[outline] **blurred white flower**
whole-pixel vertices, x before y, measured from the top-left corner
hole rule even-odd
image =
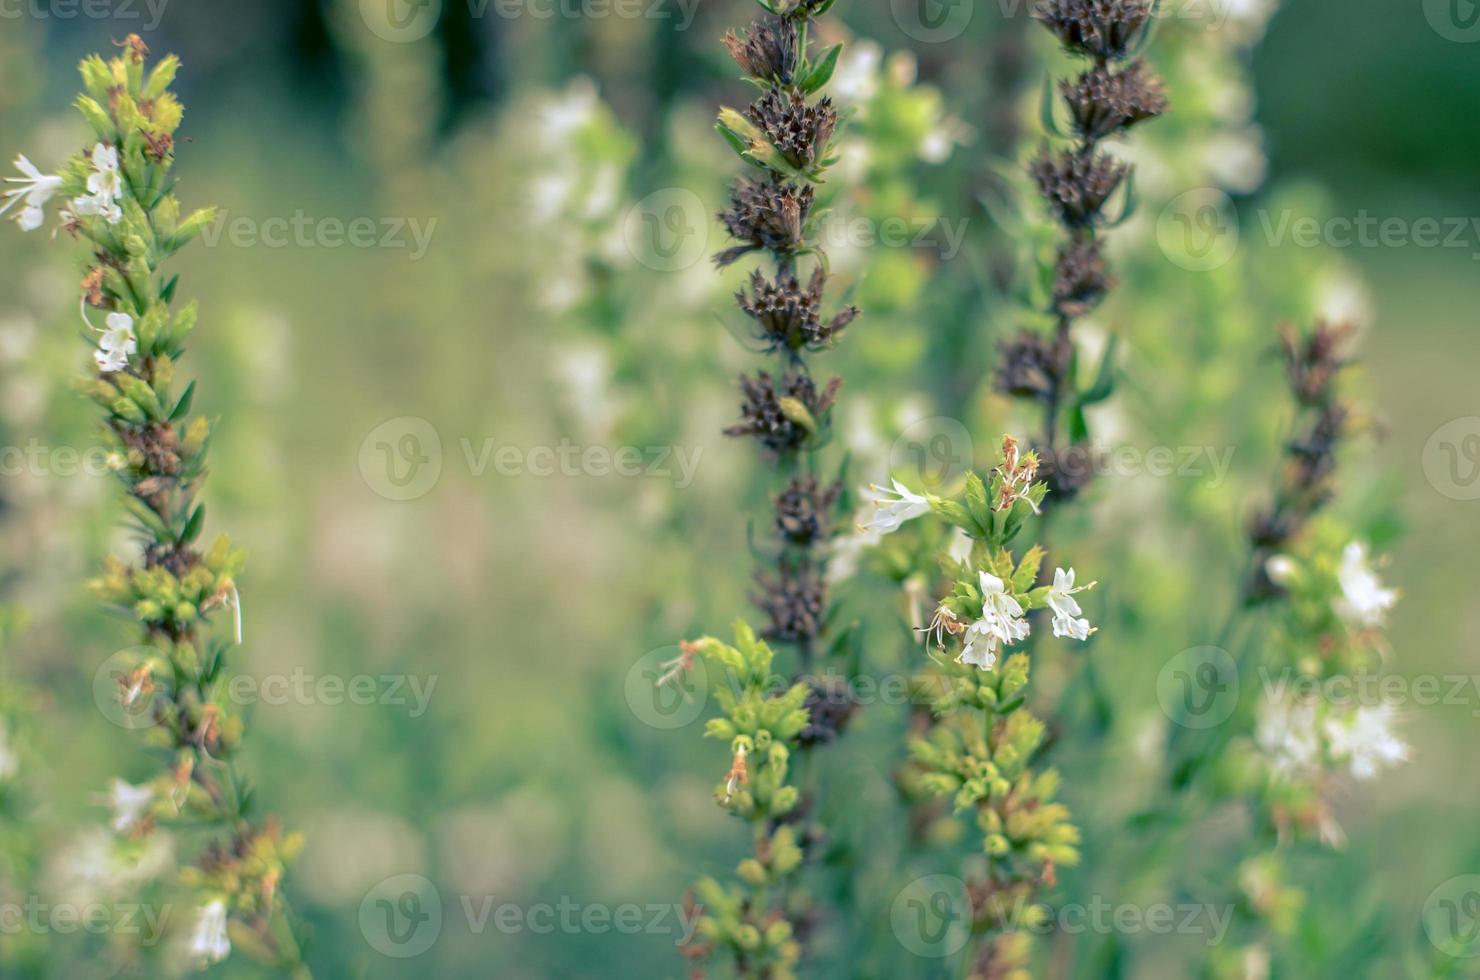
[[[116,833],[126,833],[135,828],[144,817],[155,798],[155,791],[151,785],[133,785],[121,779],[114,778],[109,787],[106,802],[112,811],[111,826]]]
[[[930,502],[928,497],[912,493],[896,479],[891,490],[872,486],[877,495],[874,501],[876,512],[870,520],[860,525],[860,530],[866,532],[892,533],[906,522],[929,513]],[[893,493],[893,500],[888,496]]]
[[[1281,585],[1288,584],[1297,572],[1297,566],[1294,560],[1288,556],[1276,554],[1268,558],[1265,563],[1265,572],[1271,581]]]
[[[1093,588],[1098,583],[1094,582],[1084,586],[1075,586],[1075,570],[1071,567],[1067,572],[1061,568],[1055,568],[1054,581],[1045,598],[1053,613],[1052,629],[1055,636],[1086,640],[1094,630],[1086,618],[1081,618],[1082,611],[1077,601],[1073,598],[1074,594]]]
[[[1289,700],[1270,701],[1261,704],[1256,726],[1255,741],[1269,761],[1271,769],[1278,778],[1290,779],[1311,772],[1320,762],[1321,746],[1314,702]]]
[[[1374,706],[1360,706],[1345,718],[1327,717],[1325,730],[1333,759],[1348,763],[1352,775],[1359,780],[1371,780],[1380,770],[1406,761],[1409,755],[1409,747],[1392,732],[1394,712],[1392,705],[1382,704]]]
[[[23,155],[18,155],[13,165],[25,176],[5,178],[5,183],[18,184],[23,186],[0,193],[0,215],[4,214],[19,202],[25,204],[16,219],[22,230],[31,231],[39,227],[44,219],[43,206],[54,196],[61,186],[62,177],[43,174]]]
[[[1338,573],[1342,594],[1335,602],[1335,610],[1348,624],[1357,628],[1379,627],[1383,625],[1387,612],[1397,601],[1398,591],[1385,588],[1369,564],[1366,544],[1354,540],[1346,546]]]
[[[884,55],[879,45],[869,40],[846,46],[831,80],[829,89],[835,101],[844,104],[856,104],[872,100],[877,93],[879,85],[879,71]]]
[[[1217,183],[1224,188],[1239,193],[1247,193],[1256,190],[1264,181],[1267,170],[1267,159],[1264,151],[1262,131],[1255,126],[1237,130],[1228,130],[1214,133],[1202,147],[1203,160]]]
[[[226,958],[232,949],[227,933],[227,915],[225,902],[220,899],[214,899],[199,910],[190,943],[190,951],[191,955],[208,963],[218,962]]]

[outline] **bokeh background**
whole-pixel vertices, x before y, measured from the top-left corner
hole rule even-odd
[[[686,711],[648,700],[653,666],[680,637],[723,630],[746,606],[749,525],[767,486],[749,451],[717,436],[735,406],[732,377],[755,360],[723,319],[729,280],[703,259],[721,243],[709,217],[735,162],[709,126],[716,105],[744,99],[718,38],[756,13],[750,0],[654,1],[635,17],[602,5],[160,0],[88,7],[32,0],[0,9],[0,152],[58,161],[86,138],[70,110],[78,59],[132,32],[182,60],[181,200],[223,208],[222,223],[182,257],[182,295],[199,298],[204,316],[190,355],[204,411],[222,419],[208,492],[212,523],[249,548],[241,672],[309,684],[252,707],[248,759],[263,806],[309,839],[286,888],[314,935],[308,958],[320,976],[683,976],[678,927],[503,929],[478,917],[499,906],[641,907],[646,924],[699,874],[724,872],[744,837],[709,798],[726,759]],[[1090,499],[1072,527],[1104,628],[1090,655],[1124,712],[1063,761],[1070,805],[1104,815],[1069,886],[1114,892],[1095,872],[1115,850],[1115,819],[1143,804],[1161,665],[1211,636],[1238,574],[1239,525],[1269,487],[1284,411],[1268,347],[1276,320],[1339,312],[1364,322],[1362,387],[1387,433],[1354,453],[1344,507],[1392,560],[1382,574],[1405,594],[1391,621],[1394,673],[1469,677],[1475,670],[1480,424],[1473,365],[1480,362],[1480,196],[1474,178],[1480,35],[1461,3],[1213,0],[1172,10],[1151,53],[1170,81],[1174,113],[1135,147],[1144,200],[1117,240],[1124,290],[1096,321],[1126,341],[1125,408],[1101,419],[1107,441],[1234,450],[1226,480],[1132,477]],[[1038,142],[1038,92],[1059,58],[1017,4],[980,0],[944,6],[840,0],[829,30],[853,41],[834,88],[857,115],[831,206],[864,222],[834,245],[834,264],[866,312],[833,367],[847,378],[843,429],[857,483],[884,477],[904,432],[945,431],[984,462],[1012,412],[986,385],[995,340],[1020,321],[1015,273],[1033,224],[1017,161]],[[4,472],[0,598],[7,610],[8,859],[10,895],[107,895],[87,857],[107,819],[98,797],[113,775],[143,779],[154,763],[95,703],[93,678],[126,629],[97,612],[82,583],[117,541],[109,481],[63,471],[54,456]],[[1310,897],[1296,943],[1354,976],[1430,975],[1421,908],[1438,885],[1480,870],[1474,737],[1480,692],[1454,703],[1404,709],[1413,763],[1340,801],[1348,848],[1291,870]],[[910,875],[952,870],[949,845],[909,870],[895,851],[899,813],[888,781],[907,707],[867,710],[828,774],[856,916],[825,933],[821,970],[856,976],[946,975],[889,935],[889,901]],[[75,336],[75,249],[7,228],[0,238],[0,435],[8,447],[89,447],[89,409],[67,386],[84,357]],[[1210,957],[1198,937],[1133,936],[1110,961],[1093,951],[1057,961],[1057,975],[1183,976]],[[14,975],[113,976],[115,936],[0,935]],[[442,909],[439,934],[412,959],[362,914],[368,900],[409,887]],[[1265,231],[1282,217],[1359,217],[1400,222],[1403,241],[1301,245]],[[860,573],[850,607],[871,624],[868,657],[887,672],[911,652],[887,586]],[[641,451],[644,474],[535,472],[562,445]],[[1188,200],[1191,229],[1230,253],[1208,270],[1167,243]],[[1218,828],[1183,868],[1193,882],[1218,878]],[[312,685],[372,677],[369,705]],[[1417,242],[1420,218],[1439,221],[1447,244]],[[357,245],[335,229],[359,220],[375,231]],[[238,957],[214,974],[259,975]],[[1206,201],[1228,207],[1200,225]]]

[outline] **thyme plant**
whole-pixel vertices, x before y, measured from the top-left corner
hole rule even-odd
[[[135,563],[112,557],[91,587],[106,605],[137,624],[140,643],[112,659],[121,710],[148,723],[145,741],[161,755],[161,774],[139,786],[115,779],[108,793],[115,832],[135,840],[166,831],[203,840],[196,860],[179,875],[197,909],[187,949],[198,964],[220,961],[236,946],[287,974],[308,976],[280,884],[301,839],[253,815],[253,791],[238,768],[245,728],[228,695],[232,652],[242,643],[242,605],[236,581],[246,556],[223,534],[201,547],[206,508],[198,499],[206,474],[212,424],[192,412],[196,384],[180,385],[179,364],[198,317],[194,302],[174,310],[178,279],[164,265],[213,221],[212,208],[182,215],[171,172],[183,107],[171,90],[180,62],[172,55],[147,68],[148,51],[140,37],[130,35],[115,58],[87,57],[80,67],[84,90],[75,105],[93,131],[95,142],[52,174],[43,173],[23,155],[15,160],[22,177],[8,178],[0,213],[13,210],[23,231],[39,229],[53,198],[60,198],[59,230],[88,248],[88,269],[82,280],[80,312],[92,367],[77,385],[102,411],[102,428],[113,449],[109,461],[140,549]]]

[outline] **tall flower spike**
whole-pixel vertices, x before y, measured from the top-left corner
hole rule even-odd
[[[228,922],[253,940],[240,945],[281,971],[308,976],[278,882],[301,841],[255,825],[247,809],[253,797],[237,769],[244,728],[223,693],[232,681],[228,641],[216,634],[222,608],[240,609],[236,581],[245,557],[224,535],[200,548],[206,512],[197,497],[206,476],[210,422],[190,414],[195,386],[176,391],[177,366],[196,321],[195,306],[172,310],[176,281],[162,266],[211,223],[213,211],[201,210],[181,220],[178,200],[171,194],[174,136],[184,111],[170,89],[179,63],[171,56],[146,71],[144,43],[132,36],[112,61],[90,56],[80,66],[86,92],[76,102],[98,139],[51,178],[21,156],[22,188],[5,192],[0,212],[23,202],[22,228],[39,225],[39,208],[56,195],[70,200],[65,227],[86,241],[94,266],[82,281],[80,302],[94,358],[81,388],[99,407],[129,516],[145,539],[134,564],[111,557],[92,586],[108,607],[129,610],[142,635],[115,675],[121,705],[131,713],[153,718],[149,743],[163,750],[159,777],[138,787],[115,779],[108,795],[115,832],[140,837],[161,828],[211,836],[192,867],[181,868],[180,881],[200,911],[190,941],[191,953],[204,964],[229,955]],[[87,308],[102,311],[104,327],[94,327]]]
[[[785,782],[790,751],[817,751],[839,737],[857,705],[851,678],[800,681],[826,646],[831,607],[826,566],[843,499],[843,476],[823,460],[841,379],[819,380],[808,356],[832,348],[860,314],[851,304],[825,317],[828,272],[812,225],[817,183],[834,161],[832,148],[841,119],[830,97],[820,93],[837,65],[840,46],[814,53],[810,20],[833,0],[764,0],[769,15],[741,34],[727,33],[724,46],[762,93],[742,111],[722,109],[716,126],[751,173],[735,180],[728,205],[717,217],[734,243],[714,257],[721,269],[755,253],[764,253],[772,269],[754,271],[734,299],[765,351],[779,359],[773,368],[742,373],[740,419],[724,430],[728,436],[753,439],[783,484],[773,498],[769,566],[757,571],[751,599],[766,619],[760,638],[742,623],[733,650],[711,640],[694,645],[712,654],[723,652],[722,665],[733,674],[740,663],[760,663],[745,680],[746,699],[710,723],[709,734],[733,739],[732,765],[717,795],[722,806],[756,823],[755,855],[742,865],[742,881],[730,887],[708,879],[695,889],[707,907],[698,930],[710,939],[685,951],[696,961],[724,949],[735,958],[727,970],[743,976],[792,976],[801,950],[795,927],[813,916],[792,883],[805,858],[796,838],[807,815],[793,812],[803,794]],[[772,651],[763,641],[785,644],[795,650],[792,687],[779,696],[773,691]]]
[[[1131,50],[1142,41],[1151,13],[1150,0],[1040,0],[1034,14],[1072,54],[1090,60],[1090,65],[1074,78],[1060,81],[1057,92],[1068,114],[1074,138],[1070,145],[1043,148],[1029,165],[1029,173],[1052,218],[1062,227],[1065,237],[1053,267],[1050,313],[1056,322],[1052,336],[1036,338],[1030,333],[1001,346],[1002,362],[994,378],[998,391],[1035,401],[1044,413],[1043,433],[1035,441],[1056,506],[1072,499],[1088,482],[1094,471],[1088,440],[1083,410],[1085,399],[1073,332],[1074,322],[1094,308],[1114,285],[1103,258],[1098,232],[1111,222],[1106,210],[1129,181],[1130,167],[1102,148],[1100,143],[1166,111],[1168,103],[1160,80]],[[1109,360],[1098,373],[1113,385]],[[1065,415],[1076,424],[1065,426]]]

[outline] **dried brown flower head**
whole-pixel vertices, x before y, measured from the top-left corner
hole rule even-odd
[[[744,397],[741,420],[725,429],[725,435],[756,437],[768,451],[778,454],[794,453],[804,445],[826,416],[836,398],[842,379],[834,378],[820,392],[810,376],[799,372],[788,373],[782,380],[778,391],[770,374],[763,371],[752,377],[742,375],[740,381]]]
[[[1045,148],[1033,162],[1031,172],[1042,196],[1048,200],[1061,223],[1070,228],[1082,228],[1098,222],[1105,203],[1120,185],[1128,171],[1128,166],[1101,152],[1074,150],[1065,150],[1055,153]]]
[[[743,243],[716,255],[716,263],[722,267],[730,264],[751,251],[766,250],[781,254],[793,253],[804,244],[804,232],[815,198],[815,189],[809,184],[800,186],[776,180],[764,181],[740,178],[731,189],[731,208],[719,213],[718,217],[732,237]]]
[[[1151,6],[1148,0],[1042,0],[1034,13],[1059,39],[1070,51],[1104,60],[1121,60],[1138,41],[1151,15]]]
[[[782,271],[773,283],[757,270],[752,274],[749,294],[742,291],[736,296],[739,306],[760,326],[760,334],[772,350],[785,349],[796,351],[804,348],[816,350],[826,347],[860,314],[856,306],[846,307],[826,323],[821,320],[820,310],[827,278],[820,265],[814,272],[807,286],[803,287],[796,275],[790,271]]]
[[[775,520],[777,529],[783,537],[794,545],[806,547],[831,535],[835,523],[835,511],[844,486],[840,480],[824,486],[815,476],[807,475],[792,479],[784,491],[775,499]]]
[[[1344,352],[1356,329],[1353,324],[1330,324],[1322,320],[1317,322],[1309,335],[1302,335],[1292,324],[1280,324],[1280,352],[1285,363],[1290,386],[1297,400],[1303,405],[1314,406],[1328,403],[1334,396],[1334,382],[1340,371],[1351,362]]]
[[[1094,142],[1166,111],[1167,101],[1159,79],[1147,69],[1143,61],[1136,59],[1119,73],[1104,65],[1098,65],[1082,73],[1076,80],[1060,82],[1060,91],[1070,108],[1076,130],[1084,140]]]
[[[1048,400],[1054,396],[1061,373],[1053,345],[1048,339],[1033,331],[1024,330],[1015,338],[999,343],[1000,358],[994,378],[995,388],[1000,392],[1018,397]]]
[[[770,620],[762,634],[767,640],[794,643],[807,643],[821,632],[827,606],[827,588],[822,576],[810,566],[794,567],[787,563],[781,563],[775,573],[761,571],[756,574],[757,591],[752,596],[752,601]]]
[[[824,97],[814,104],[809,104],[801,92],[771,88],[747,108],[746,115],[764,134],[790,164],[798,169],[809,171],[816,167],[825,156],[828,145],[837,128],[838,117],[830,97]]]
[[[1054,311],[1062,316],[1079,317],[1090,311],[1116,282],[1107,272],[1099,241],[1088,237],[1075,240],[1060,250],[1056,264],[1053,291]]]
[[[749,75],[758,79],[789,86],[793,81],[798,61],[798,32],[794,22],[776,17],[768,17],[753,24],[741,35],[732,31],[725,34],[724,43],[734,61]]]
[[[831,743],[841,734],[849,721],[858,709],[858,698],[846,677],[824,676],[808,680],[809,692],[806,703],[810,721],[798,737],[803,746],[821,745]]]

